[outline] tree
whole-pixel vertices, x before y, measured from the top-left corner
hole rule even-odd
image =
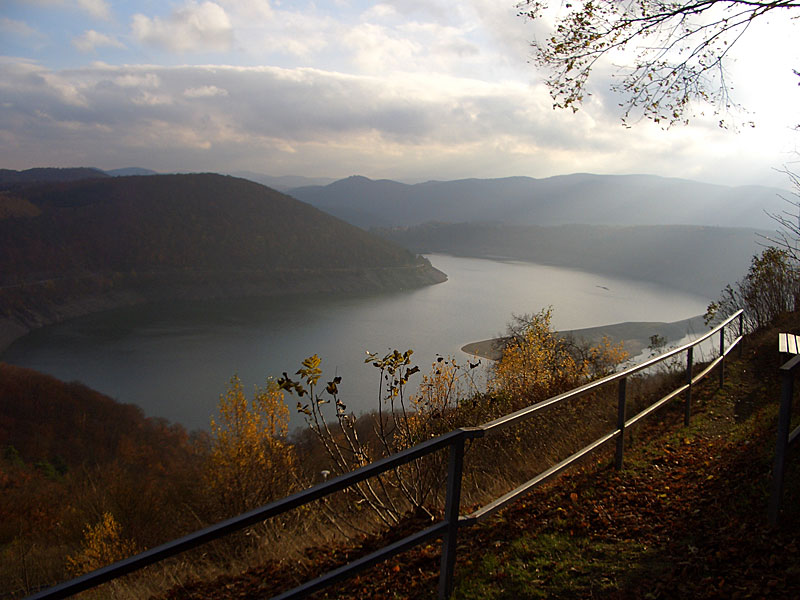
[[[732,49],[755,21],[767,15],[800,9],[799,0],[568,0],[561,6],[566,12],[556,18],[553,29],[546,38],[532,42],[535,62],[550,71],[546,83],[555,102],[554,107],[577,110],[587,94],[586,85],[592,71],[604,57],[618,58],[624,52],[631,52],[625,74],[611,88],[625,95],[623,123],[640,113],[656,122],[665,124],[688,123],[690,101],[699,100],[712,104],[716,114],[731,108],[730,86],[726,76],[726,62]],[[548,8],[546,0],[524,0],[517,5],[521,15],[534,19],[543,19]]]
[[[744,324],[746,332],[756,331],[770,326],[777,316],[782,313],[796,310],[800,302],[800,280],[796,266],[786,250],[768,246],[759,256],[753,256],[747,275],[733,286],[729,285],[723,290],[719,300],[709,304],[705,317],[707,324],[719,322],[740,308],[745,309]]]
[[[614,345],[606,337],[596,346],[578,344],[573,340],[559,336],[551,327],[552,309],[548,308],[533,314],[515,315],[508,327],[501,359],[495,363],[490,382],[491,392],[505,394],[510,397],[515,409],[547,398],[577,386],[587,380],[609,374],[628,357],[621,344]]]
[[[283,400],[283,392],[274,380],[269,379],[265,388],[256,387],[252,401],[248,401],[239,378],[234,375],[225,395],[220,396],[218,420],[211,420],[212,444],[206,478],[211,488],[226,511],[243,512],[284,496],[291,492],[295,483],[296,459],[293,448],[286,440],[289,418],[289,410]]]

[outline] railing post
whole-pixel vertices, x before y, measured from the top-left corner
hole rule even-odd
[[[738,357],[742,359],[743,351],[743,340],[741,339],[743,336],[743,319],[745,313],[741,312],[738,318],[739,322],[738,333],[739,339]]]
[[[688,348],[687,355],[686,378],[686,382],[688,386],[686,393],[684,416],[684,426],[688,426],[690,424],[692,391],[693,367],[693,352],[694,346]]]
[[[625,423],[626,419],[626,384],[627,378],[623,378],[619,380],[618,389],[618,414],[617,427],[620,431],[616,446],[615,465],[616,469],[620,471],[623,467],[624,453]]]
[[[466,435],[461,435],[454,440],[449,449],[448,474],[444,517],[448,525],[446,532],[443,537],[439,585],[439,600],[447,600],[452,593],[456,554],[457,535],[460,506],[460,497],[462,480],[464,445]]]
[[[719,384],[721,388],[724,384],[725,366],[725,359],[724,355],[725,347],[725,327],[720,329],[720,337],[719,350],[721,359],[720,364]]]
[[[793,393],[794,374],[792,370],[782,370],[781,396],[777,432],[775,459],[773,471],[773,488],[769,511],[769,520],[773,526],[777,524],[782,498],[785,465],[791,416],[791,408]]]

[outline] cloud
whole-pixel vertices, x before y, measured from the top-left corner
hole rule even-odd
[[[218,50],[227,50],[231,47],[233,39],[233,29],[229,17],[221,6],[213,2],[198,3],[191,1],[173,11],[167,19],[156,17],[151,18],[141,14],[135,14],[132,19],[131,29],[134,36],[141,42],[175,52]]]
[[[72,40],[72,44],[79,50],[83,52],[89,52],[94,51],[99,47],[108,47],[123,48],[124,46],[119,40],[104,34],[98,32],[94,30],[87,30],[82,35],[77,37]]]
[[[220,4],[226,6],[229,12],[234,11],[252,22],[253,19],[260,20],[264,19],[268,20],[274,17],[274,11],[269,0],[219,0]]]
[[[33,37],[41,35],[37,30],[26,23],[22,21],[15,20],[5,17],[0,17],[0,32],[6,35],[14,35],[24,37]]]
[[[150,72],[146,72],[139,68],[134,68],[129,70],[125,69],[118,69],[123,72],[113,78],[113,82],[120,87],[137,88],[158,88],[161,83],[160,78],[154,73]]]
[[[192,88],[188,88],[182,93],[189,98],[199,98],[221,96],[228,96],[228,91],[213,85],[208,85],[206,86]]]
[[[143,91],[138,94],[130,98],[130,101],[136,105],[148,107],[149,106],[170,105],[174,102],[171,96],[164,94],[155,94],[147,91]]]
[[[45,164],[67,167],[80,157],[80,162],[105,168],[138,163],[159,170],[256,170],[278,174],[341,175],[360,173],[374,177],[421,179],[431,178],[492,177],[516,174],[539,176],[578,171],[619,173],[648,171],[669,175],[681,174],[730,182],[730,172],[744,177],[777,162],[760,132],[747,132],[747,154],[724,132],[701,127],[667,132],[648,126],[629,131],[599,111],[600,120],[588,110],[577,114],[553,111],[545,89],[512,82],[492,82],[435,74],[357,76],[311,68],[208,66],[117,66],[101,64],[57,72],[28,61],[0,58],[0,95],[5,103],[0,114],[0,164],[13,168]]]
[[[78,5],[87,12],[94,17],[102,19],[109,19],[111,16],[110,5],[108,1],[104,0],[78,0]]]

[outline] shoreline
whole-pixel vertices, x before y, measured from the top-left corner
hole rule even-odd
[[[703,320],[703,314],[691,318],[669,323],[663,322],[626,322],[586,328],[556,332],[559,336],[566,337],[570,336],[578,340],[582,340],[594,345],[601,341],[603,337],[607,337],[615,343],[622,342],[625,349],[632,358],[646,350],[650,343],[650,336],[657,335],[664,337],[668,343],[677,341],[689,334],[706,330]],[[461,347],[461,351],[474,356],[496,361],[501,357],[501,348],[504,338],[500,337],[468,343]]]
[[[434,285],[447,281],[447,275],[427,263],[412,266],[316,270],[308,269],[289,269],[248,273],[235,272],[219,274],[215,273],[139,274],[138,280],[108,288],[101,275],[92,275],[80,279],[85,287],[76,291],[69,289],[62,294],[55,294],[45,286],[53,280],[28,285],[41,288],[40,293],[7,301],[6,315],[0,314],[0,354],[4,353],[14,342],[35,330],[91,314],[142,304],[180,299],[209,300],[227,298],[268,297],[309,293],[367,293],[397,291]],[[55,284],[67,286],[76,281],[65,278]],[[10,290],[0,290],[0,309],[3,309],[3,291],[8,297]],[[114,280],[110,274],[105,280]]]

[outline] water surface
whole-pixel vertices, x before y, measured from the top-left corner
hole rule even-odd
[[[310,295],[276,298],[202,302],[181,302],[133,307],[95,314],[33,332],[10,347],[0,360],[40,370],[67,381],[78,380],[120,401],[139,404],[149,416],[160,416],[193,428],[206,428],[229,378],[237,373],[248,389],[268,377],[296,371],[302,359],[316,352],[323,360],[324,377],[343,376],[341,389],[343,401],[358,412],[375,408],[379,383],[375,369],[363,362],[366,350],[383,354],[391,349],[414,349],[416,362],[425,370],[438,354],[467,358],[459,349],[468,342],[494,337],[503,332],[512,313],[527,313],[552,305],[555,329],[575,329],[625,321],[678,321],[704,312],[709,299],[649,283],[530,263],[430,255],[432,264],[449,275],[446,283],[410,291],[367,295]],[[303,422],[293,414],[293,425]]]

